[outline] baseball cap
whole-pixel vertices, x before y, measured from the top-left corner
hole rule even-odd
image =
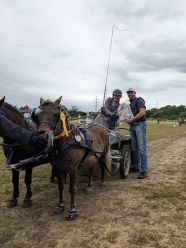
[[[136,94],[136,90],[133,88],[128,88],[128,91],[127,89],[126,93],[131,92],[135,92]]]

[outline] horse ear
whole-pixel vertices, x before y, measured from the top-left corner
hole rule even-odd
[[[61,101],[62,97],[62,96],[58,98],[54,103],[57,105],[59,105]]]
[[[44,99],[42,98],[40,98],[40,106],[44,101]]]
[[[5,98],[5,95],[0,101],[0,105],[1,107],[4,102]]]

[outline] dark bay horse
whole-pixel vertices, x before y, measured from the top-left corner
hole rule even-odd
[[[16,146],[16,145],[12,147],[10,146],[4,146],[4,152],[5,156],[9,159],[9,163],[16,163],[20,160],[34,156],[38,154],[39,152],[38,148],[31,146],[20,145]],[[5,98],[4,96],[4,98],[0,100],[0,114],[4,116],[11,121],[16,124],[22,127],[22,128],[29,129],[29,127],[23,116],[22,116],[16,108],[9,104],[5,102],[4,103]],[[19,196],[19,171],[13,170],[12,171],[13,195],[12,196],[8,203],[7,207],[15,207],[17,204],[17,199]],[[25,170],[25,175],[26,193],[25,198],[23,202],[23,207],[30,207],[31,205],[31,201],[32,193],[31,189],[32,175],[32,169],[31,167]],[[13,145],[16,143],[10,139],[6,139],[6,134],[3,135],[4,143],[6,144]]]
[[[88,188],[92,187],[92,183],[93,171],[95,166],[99,162],[101,170],[101,177],[102,183],[104,180],[104,172],[105,168],[110,171],[111,166],[111,162],[109,141],[109,137],[107,131],[102,127],[95,125],[91,126],[86,129],[89,140],[91,143],[91,148],[85,147],[83,141],[85,136],[80,132],[78,128],[74,128],[74,130],[68,131],[67,130],[66,122],[64,120],[64,112],[60,110],[60,104],[61,98],[53,102],[49,100],[44,101],[42,98],[40,101],[40,106],[36,110],[33,117],[36,122],[39,131],[44,131],[49,134],[53,133],[54,138],[53,151],[55,154],[55,158],[56,164],[55,166],[58,183],[59,195],[59,202],[55,210],[55,213],[62,213],[64,210],[64,198],[63,194],[64,188],[64,182],[67,173],[69,176],[69,190],[71,197],[71,201],[69,210],[67,215],[67,219],[70,220],[74,219],[76,215],[76,207],[75,198],[77,175],[77,170],[79,166],[85,165],[89,170],[89,175]]]

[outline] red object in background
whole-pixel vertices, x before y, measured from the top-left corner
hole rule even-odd
[[[28,105],[25,105],[23,108],[23,112],[26,113],[30,113],[30,107],[29,109]]]

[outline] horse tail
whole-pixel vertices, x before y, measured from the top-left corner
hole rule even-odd
[[[111,164],[112,166],[111,159],[111,154],[110,147],[109,136],[108,139],[107,146],[106,146],[103,154],[101,158],[101,166],[104,166],[101,168],[105,171],[106,169],[106,176],[110,176],[111,174]]]
[[[111,159],[111,154],[110,147],[109,147],[106,153],[105,160],[106,175],[106,176],[110,176],[111,174],[111,164],[112,166]]]

